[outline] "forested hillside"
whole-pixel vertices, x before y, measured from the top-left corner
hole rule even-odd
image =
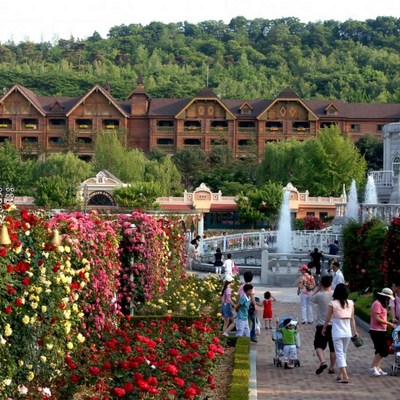
[[[29,88],[39,95],[55,95],[74,96],[85,93],[94,83],[110,82],[112,94],[117,98],[126,98],[134,87],[138,73],[143,75],[146,90],[152,97],[191,97],[207,84],[207,68],[209,72],[209,87],[223,98],[271,98],[289,84],[302,98],[338,98],[351,102],[400,102],[400,19],[392,17],[381,17],[363,22],[351,20],[344,22],[332,21],[302,23],[296,18],[247,20],[243,17],[236,17],[227,24],[221,21],[207,21],[196,24],[186,22],[168,24],[153,22],[145,26],[133,24],[111,27],[107,38],[103,38],[96,32],[85,40],[61,39],[54,43],[11,42],[0,44],[0,88],[8,88],[14,83],[19,83]]]

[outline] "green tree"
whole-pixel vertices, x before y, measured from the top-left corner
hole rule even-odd
[[[159,184],[160,190],[160,196],[166,196],[177,195],[182,193],[181,181],[181,176],[176,166],[169,155],[158,160],[149,160],[146,166],[145,173],[145,182],[153,181]]]
[[[355,144],[361,155],[363,155],[367,163],[367,171],[375,171],[383,169],[383,144],[381,140],[379,140],[370,134],[368,134],[361,137]]]
[[[159,209],[159,205],[156,201],[157,197],[160,197],[162,193],[162,189],[160,184],[156,182],[136,182],[127,187],[121,188],[114,190],[113,194],[119,206],[128,208],[133,209],[150,210]]]
[[[101,132],[97,137],[95,146],[93,164],[93,169],[96,171],[106,169],[124,182],[129,183],[143,181],[147,160],[143,153],[139,150],[134,149],[130,150],[125,149],[121,143],[116,132]]]
[[[67,208],[77,206],[77,199],[76,195],[77,191],[76,185],[59,175],[52,175],[50,176],[45,176],[39,179],[37,189],[35,195],[35,204],[39,206],[44,206],[50,208]]]
[[[265,146],[264,155],[260,166],[258,170],[257,179],[261,184],[269,180],[279,183],[284,186],[291,181],[294,185],[298,185],[297,176],[301,165],[301,161],[303,157],[303,143],[295,139],[289,139],[276,142],[268,142]]]
[[[28,195],[32,194],[32,161],[22,161],[20,152],[14,147],[10,141],[6,141],[0,148],[0,163],[1,167],[0,180],[0,184],[15,188],[15,194],[20,195]]]
[[[182,176],[182,180],[184,188],[188,190],[191,190],[196,179],[197,174],[206,167],[207,169],[207,158],[206,154],[202,149],[189,147],[177,151],[173,159],[174,162],[180,172]]]
[[[60,177],[67,182],[76,187],[80,183],[89,177],[92,173],[91,164],[81,160],[71,152],[65,154],[61,153],[56,154],[52,154],[45,159],[37,162],[34,167],[34,178],[37,180],[44,177]]]
[[[361,186],[365,179],[366,165],[366,161],[349,138],[343,136],[338,126],[330,126],[322,129],[317,137],[308,140],[304,142],[303,156],[298,174],[298,186],[303,190],[307,189],[315,195],[326,196],[330,196],[337,195],[342,192],[343,184],[349,187],[353,179]]]
[[[268,182],[260,187],[246,193],[240,193],[236,199],[241,220],[254,224],[258,221],[265,221],[272,224],[277,218],[282,201],[283,196],[282,193],[282,186],[276,183]]]

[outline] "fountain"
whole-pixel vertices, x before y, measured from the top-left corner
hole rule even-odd
[[[293,250],[292,243],[291,214],[290,213],[290,191],[285,191],[283,195],[283,200],[280,211],[280,216],[278,225],[277,240],[277,253],[292,253]]]
[[[357,197],[357,192],[356,183],[354,179],[353,178],[351,185],[350,192],[348,198],[347,208],[346,215],[349,219],[353,219],[357,221],[358,221],[359,215],[359,207]]]
[[[367,204],[378,204],[378,200],[375,182],[373,176],[369,174],[365,191],[365,198],[364,202]]]

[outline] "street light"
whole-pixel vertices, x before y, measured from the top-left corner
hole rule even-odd
[[[5,210],[4,205],[7,204],[13,204],[14,200],[14,188],[9,185],[0,184],[0,219],[1,227],[0,240],[0,244],[5,246],[11,244],[11,241],[8,232],[7,226],[3,223],[5,218],[4,214]]]
[[[88,213],[87,212],[88,198],[89,200],[88,186],[86,183],[83,188],[83,192],[84,206],[84,214]]]

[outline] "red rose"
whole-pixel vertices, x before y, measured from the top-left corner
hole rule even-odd
[[[112,393],[114,395],[118,397],[123,397],[126,393],[124,389],[122,388],[120,388],[116,387],[118,388],[113,388]]]
[[[16,298],[15,303],[17,307],[21,307],[23,304],[23,300],[20,298]]]
[[[7,314],[11,314],[12,313],[12,309],[11,305],[9,305],[4,308],[4,312]]]
[[[73,374],[70,376],[70,380],[74,383],[78,383],[79,381],[79,377],[77,375]]]
[[[133,391],[134,387],[133,383],[131,382],[127,382],[125,383],[124,383],[123,387],[126,393],[129,393]]]
[[[173,380],[174,384],[180,387],[183,387],[185,385],[185,381],[183,379],[176,377]]]
[[[12,273],[14,269],[13,266],[14,265],[9,264],[7,267],[7,271],[8,273]]]
[[[29,286],[30,282],[30,278],[28,277],[24,277],[21,282],[23,282],[21,283],[25,286]]]
[[[89,368],[89,373],[94,376],[98,376],[100,372],[100,369],[98,367],[94,366],[93,366]]]

